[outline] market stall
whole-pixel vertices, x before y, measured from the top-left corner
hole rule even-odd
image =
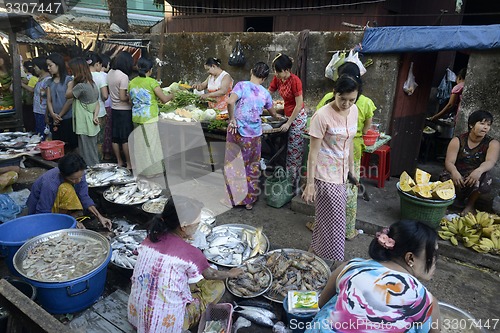
[[[23,129],[22,99],[21,95],[22,91],[21,82],[21,66],[17,38],[17,33],[28,30],[37,24],[30,15],[0,14],[0,31],[7,33],[9,37],[8,42],[11,63],[12,65],[12,78],[11,83],[12,87],[13,103],[3,103],[7,105],[2,105],[2,100],[0,103],[3,107],[0,111],[0,129],[6,129],[19,130]]]

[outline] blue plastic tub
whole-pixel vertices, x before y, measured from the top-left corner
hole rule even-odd
[[[107,272],[107,266],[111,258],[111,247],[109,254],[104,262],[100,265],[98,269],[78,279],[66,282],[56,283],[39,282],[34,280],[26,279],[29,283],[37,288],[37,302],[48,312],[52,314],[61,314],[72,313],[84,310],[93,304],[102,294],[105,287]]]
[[[20,276],[18,272],[14,269],[13,262],[14,255],[21,246],[29,239],[42,234],[57,230],[75,228],[77,223],[77,221],[71,216],[63,214],[45,213],[25,216],[11,220],[0,225],[0,254],[5,257],[5,261],[12,275]]]
[[[286,323],[288,328],[294,333],[301,333],[305,332],[306,328],[309,328],[310,324],[317,313],[290,313],[288,310],[288,300],[286,296],[283,302],[283,306],[286,316]]]

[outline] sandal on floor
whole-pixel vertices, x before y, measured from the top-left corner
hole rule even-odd
[[[310,231],[314,231],[314,229],[315,221],[313,220],[314,221],[310,221],[306,223],[307,230],[308,228]]]
[[[347,237],[346,236],[346,240],[351,241],[349,240],[353,240],[359,235],[359,231],[357,230],[355,230],[355,232],[353,236]]]
[[[248,210],[252,210],[253,208],[253,204],[247,204],[246,206],[245,204],[245,209]]]

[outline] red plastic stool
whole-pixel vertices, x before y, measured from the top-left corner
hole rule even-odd
[[[361,161],[361,178],[374,179],[378,181],[377,187],[382,188],[384,187],[385,180],[390,179],[390,146],[386,145],[382,145],[372,153],[366,152],[363,153]],[[378,164],[370,166],[371,157],[374,154],[378,156]]]

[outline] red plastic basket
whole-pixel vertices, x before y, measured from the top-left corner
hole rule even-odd
[[[228,303],[220,303],[218,304],[208,304],[206,311],[202,315],[198,327],[198,333],[203,333],[207,322],[210,321],[218,321],[218,320],[226,322],[226,328],[225,333],[231,333],[233,308],[232,304]]]
[[[366,134],[363,135],[364,144],[367,146],[371,146],[374,145],[377,140],[377,139],[379,136],[379,132],[372,130],[368,130]]]
[[[58,159],[64,156],[64,142],[59,140],[55,140],[51,141],[45,141],[41,142],[38,146],[40,150],[42,158],[46,160],[53,160]]]

